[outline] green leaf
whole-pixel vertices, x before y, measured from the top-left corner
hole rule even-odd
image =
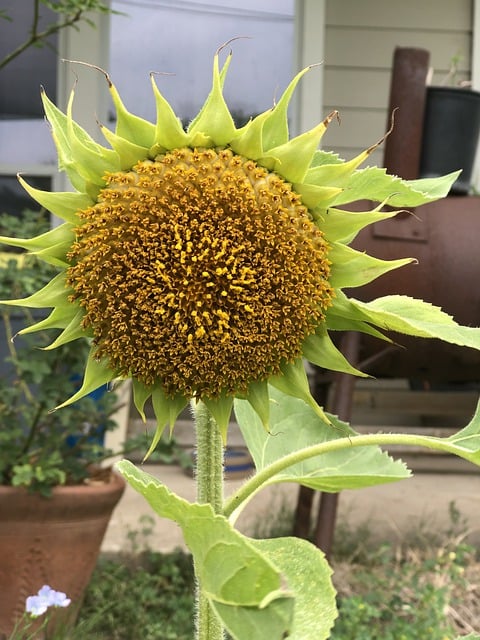
[[[225,517],[215,514],[210,504],[192,504],[172,492],[156,478],[138,469],[130,461],[123,460],[115,466],[134,489],[143,495],[157,514],[176,522],[182,529],[186,543],[194,558],[196,573],[201,585],[202,591],[216,609],[226,627],[230,627],[232,617],[243,618],[254,610],[264,610],[272,621],[280,618],[280,622],[268,637],[274,640],[281,640],[291,627],[292,597],[282,583],[281,575],[269,559],[247,538],[234,529]],[[253,629],[249,640],[264,640],[265,636]]]
[[[289,587],[295,597],[295,611],[293,627],[287,640],[323,640],[329,637],[329,633],[337,616],[337,611],[335,599],[335,590],[331,581],[332,571],[322,551],[307,541],[292,537],[255,541],[254,545],[286,576]],[[265,638],[270,637],[267,631]]]
[[[236,640],[247,640],[281,639],[290,638],[291,621],[294,613],[295,601],[291,598],[279,598],[271,602],[266,608],[239,607],[213,602],[212,606],[231,636]]]
[[[413,181],[406,181],[386,173],[386,169],[375,167],[369,167],[355,172],[348,181],[343,192],[336,198],[333,204],[337,206],[365,199],[378,202],[387,201],[390,206],[397,207],[414,207],[446,196],[459,173],[458,171],[436,179],[425,179]]]
[[[347,437],[353,439],[356,433],[346,424],[328,413],[332,426],[326,425],[307,404],[296,398],[291,397],[272,389],[270,393],[272,400],[270,420],[270,433],[265,432],[258,417],[247,402],[243,400],[235,400],[235,414],[247,446],[253,458],[257,471],[261,471],[271,464],[294,452],[325,442]],[[377,446],[367,446],[330,452],[310,458],[286,468],[275,475],[266,483],[295,482],[321,491],[336,492],[346,489],[358,488],[391,482],[409,477],[409,471],[402,462],[393,460]]]
[[[449,438],[444,439],[444,441],[453,444],[455,448],[452,452],[460,456],[469,460],[475,464],[480,465],[480,401],[474,415],[470,423],[464,428]]]
[[[455,322],[453,318],[432,304],[405,296],[393,295],[379,298],[371,302],[366,303],[353,299],[349,301],[353,308],[358,310],[365,320],[383,329],[426,338],[436,338],[452,344],[480,349],[480,327],[465,327]]]

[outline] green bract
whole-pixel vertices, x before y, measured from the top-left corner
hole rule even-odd
[[[317,148],[333,114],[311,130],[290,139],[286,112],[296,85],[308,69],[298,72],[276,105],[237,129],[221,92],[231,58],[220,69],[218,53],[214,57],[212,90],[186,131],[151,77],[157,112],[157,123],[148,122],[128,112],[110,79],[106,76],[117,114],[116,131],[101,127],[110,149],[95,142],[72,118],[73,91],[65,115],[43,94],[44,107],[58,151],[60,169],[66,172],[75,190],[62,193],[42,192],[19,180],[33,198],[65,222],[47,233],[29,240],[0,238],[2,242],[22,247],[60,268],[60,272],[47,286],[28,298],[4,302],[12,305],[53,308],[49,316],[21,333],[53,328],[63,330],[50,349],[84,336],[92,340],[82,388],[61,407],[116,379],[132,378],[135,403],[142,416],[145,402],[151,397],[158,424],[153,449],[167,423],[171,426],[191,398],[204,401],[225,434],[235,396],[247,400],[268,429],[269,419],[269,384],[283,392],[306,401],[326,423],[329,419],[311,397],[302,358],[329,370],[364,375],[349,364],[333,343],[328,331],[350,329],[383,337],[380,330],[397,329],[416,336],[429,334],[408,320],[412,312],[401,296],[373,306],[349,300],[341,289],[364,285],[384,273],[412,262],[408,259],[381,261],[348,246],[362,228],[395,215],[381,206],[417,206],[446,195],[457,173],[438,180],[403,181],[378,168],[360,168],[378,143],[348,162]],[[364,198],[379,204],[371,210],[351,213],[341,207]],[[470,339],[458,329],[456,339],[463,345]]]

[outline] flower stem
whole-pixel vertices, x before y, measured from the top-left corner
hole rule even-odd
[[[353,447],[398,445],[411,446],[418,446],[453,454],[469,460],[474,457],[472,452],[462,449],[455,443],[445,438],[440,438],[411,434],[396,434],[374,433],[375,434],[358,435],[354,437],[339,438],[301,449],[284,456],[260,470],[246,482],[225,502],[223,514],[231,520],[235,520],[240,511],[240,506],[244,506],[249,499],[265,486],[275,481],[275,476],[289,467],[308,459],[324,454],[341,450],[347,450]]]
[[[207,408],[201,401],[194,405],[194,411],[197,441],[196,477],[197,491],[197,502],[202,503],[207,503],[211,505],[215,513],[222,514],[223,506],[223,444],[219,428]],[[196,604],[196,640],[224,640],[223,626],[210,605],[208,599],[202,591],[201,585],[197,581]]]

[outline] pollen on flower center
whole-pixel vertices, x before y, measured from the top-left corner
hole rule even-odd
[[[96,204],[82,212],[76,240],[69,255],[68,282],[85,311],[84,326],[93,332],[98,357],[105,358],[119,375],[130,375],[148,385],[160,383],[167,394],[214,398],[223,393],[234,394],[246,392],[250,383],[278,374],[282,362],[293,362],[301,353],[303,341],[321,321],[330,301],[328,246],[299,197],[285,181],[251,161],[228,150],[182,148],[136,164],[131,171],[109,174]]]

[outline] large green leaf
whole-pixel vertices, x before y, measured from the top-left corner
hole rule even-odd
[[[329,637],[329,633],[337,616],[337,612],[335,600],[335,590],[331,581],[332,571],[322,551],[307,541],[289,537],[275,539],[254,541],[254,546],[270,559],[275,566],[286,576],[289,587],[295,595],[295,613],[293,627],[287,640],[322,640]],[[269,633],[264,635],[269,638]]]
[[[332,205],[337,206],[365,199],[377,202],[388,201],[389,206],[398,207],[415,207],[438,199],[446,196],[452,184],[458,176],[459,172],[452,173],[437,179],[423,179],[409,182],[386,173],[386,169],[375,167],[369,167],[355,172],[351,177],[343,192],[337,196]]]
[[[246,538],[234,529],[225,517],[215,514],[209,504],[192,504],[173,493],[156,478],[138,469],[128,461],[124,460],[115,465],[133,488],[143,495],[157,514],[178,523],[183,532],[185,541],[194,558],[196,573],[204,593],[221,618],[227,629],[231,629],[232,620],[242,620],[262,611],[273,627],[268,635],[271,640],[281,640],[290,629],[293,610],[293,599],[280,573],[269,559]],[[263,640],[265,636],[260,629],[252,628],[247,634],[234,631],[234,637],[240,640]]]
[[[349,300],[354,314],[360,312],[362,320],[369,322],[383,329],[426,338],[437,338],[453,344],[480,349],[480,328],[462,326],[455,322],[453,318],[432,304],[406,296],[394,295],[379,298],[371,302],[366,303],[353,299]]]
[[[328,414],[333,426],[328,426],[306,403],[299,399],[288,396],[271,387],[270,433],[265,431],[257,415],[247,401],[235,400],[235,413],[245,441],[254,460],[258,472],[286,456],[302,449],[347,436],[354,440],[355,433],[347,424]],[[409,477],[410,473],[402,462],[393,460],[377,446],[347,448],[311,457],[286,468],[280,471],[267,480],[267,484],[289,481],[299,483],[317,490],[333,492],[391,482]]]

